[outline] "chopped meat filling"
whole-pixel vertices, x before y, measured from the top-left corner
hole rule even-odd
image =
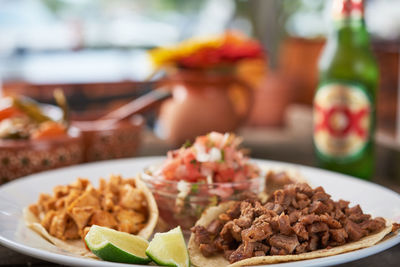
[[[282,189],[276,190],[264,204],[254,198],[236,202],[226,212],[221,214],[206,227],[198,225],[192,228],[195,242],[199,245],[201,253],[207,257],[221,253],[231,263],[252,257],[271,255],[279,255],[298,254],[335,246],[339,246],[349,242],[356,241],[372,233],[382,230],[385,226],[385,220],[379,217],[372,219],[370,215],[364,214],[360,206],[349,207],[349,202],[342,200],[334,202],[321,186],[313,189],[308,184],[289,184]],[[393,229],[398,229],[400,225],[394,224]]]
[[[137,234],[145,225],[147,218],[147,204],[143,193],[136,187],[133,179],[123,179],[119,176],[113,174],[108,182],[101,178],[99,189],[95,189],[88,180],[79,178],[74,182],[68,185],[56,186],[53,191],[53,196],[46,194],[41,194],[37,203],[30,206],[30,211],[40,218],[42,226],[52,235],[63,240],[84,238],[88,231],[89,227],[94,224],[133,234]],[[217,220],[214,229],[208,229],[219,233],[224,225]],[[240,215],[240,206],[238,211]]]

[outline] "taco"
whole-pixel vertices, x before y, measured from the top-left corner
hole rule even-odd
[[[310,259],[335,255],[371,246],[377,243],[390,233],[396,231],[399,225],[380,217],[374,218],[364,213],[359,205],[350,207],[348,201],[340,200],[334,202],[322,187],[312,188],[306,184],[290,184],[281,189],[275,191],[264,204],[255,198],[242,201],[227,202],[206,210],[193,228],[188,247],[191,262],[196,266],[240,266],[277,263],[284,262]]]
[[[80,256],[96,257],[86,249],[83,239],[89,230],[91,225],[98,225],[140,236],[147,239],[151,236],[158,220],[158,209],[152,194],[139,178],[125,179],[117,175],[112,175],[108,181],[100,178],[100,184],[97,190],[88,180],[80,178],[68,185],[58,185],[53,190],[53,195],[41,194],[37,203],[31,205],[24,209],[24,218],[27,225],[51,243],[64,250]]]

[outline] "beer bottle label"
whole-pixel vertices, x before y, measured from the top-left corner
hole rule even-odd
[[[344,160],[356,159],[362,155],[362,151],[367,145],[371,135],[370,131],[372,124],[372,108],[370,99],[361,86],[342,83],[330,83],[322,86],[317,90],[314,100],[314,143],[318,153],[322,157],[327,159]]]

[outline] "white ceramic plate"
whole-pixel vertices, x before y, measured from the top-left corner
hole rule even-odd
[[[164,157],[151,157],[122,160],[107,161],[82,165],[45,172],[29,176],[4,185],[0,187],[0,243],[12,249],[28,255],[61,264],[79,266],[128,266],[128,265],[82,258],[70,254],[52,245],[24,225],[21,210],[30,204],[36,202],[40,192],[52,192],[52,188],[56,185],[70,183],[78,177],[88,177],[97,187],[97,182],[100,177],[108,178],[109,174],[121,174],[125,177],[133,177],[145,167],[161,161]],[[347,176],[303,166],[271,161],[254,160],[263,165],[296,169],[314,186],[322,185],[328,193],[335,199],[341,199],[350,200],[354,204],[360,204],[365,212],[384,217],[400,222],[400,195],[383,187]],[[334,256],[304,261],[279,264],[279,267],[286,266],[325,266],[352,261],[380,252],[391,247],[400,242],[400,236],[397,235],[374,246],[356,251]]]

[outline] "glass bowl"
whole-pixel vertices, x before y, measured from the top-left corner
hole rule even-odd
[[[180,225],[183,231],[189,233],[190,229],[200,217],[203,211],[208,207],[217,205],[222,202],[233,200],[238,200],[246,194],[252,193],[259,194],[264,192],[265,181],[265,177],[261,176],[240,182],[214,183],[192,183],[184,181],[172,181],[154,177],[148,169],[140,176],[153,194],[158,206],[161,226],[165,230],[171,229]]]

